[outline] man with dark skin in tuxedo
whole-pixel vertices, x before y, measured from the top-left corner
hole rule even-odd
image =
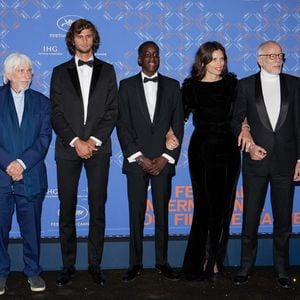
[[[172,150],[167,149],[165,145],[166,134],[171,126],[180,143],[183,135],[183,112],[179,82],[168,77],[162,75],[157,72],[160,63],[159,48],[152,40],[141,44],[138,50],[138,63],[141,67],[141,72],[131,77],[121,81],[118,95],[119,115],[117,126],[118,136],[124,156],[123,171],[127,177],[127,183],[129,207],[130,231],[130,265],[123,277],[123,281],[133,281],[142,271],[142,251],[143,233],[148,187],[150,182],[155,218],[155,252],[156,262],[155,267],[166,279],[177,280],[177,275],[167,262],[168,236],[168,205],[171,193],[171,180],[175,173],[175,165],[179,157],[180,147]]]

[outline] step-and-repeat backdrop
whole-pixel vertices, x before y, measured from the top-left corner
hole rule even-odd
[[[0,0],[0,65],[8,54],[15,51],[22,52],[30,56],[34,64],[34,77],[32,87],[49,96],[49,84],[53,67],[71,58],[65,46],[65,35],[74,19],[83,18],[91,20],[97,27],[101,37],[101,44],[96,56],[114,65],[119,80],[139,72],[137,61],[137,49],[139,44],[147,40],[153,40],[161,47],[161,61],[160,72],[182,82],[189,72],[196,51],[200,44],[209,40],[216,40],[222,43],[227,49],[229,61],[229,68],[241,78],[258,71],[256,60],[256,48],[262,41],[270,39],[278,41],[283,45],[287,57],[283,71],[300,76],[299,52],[300,28],[300,0],[190,0],[186,1],[182,0],[83,0]],[[188,169],[187,148],[193,127],[190,120],[186,125],[181,157],[177,167],[177,174],[173,181],[173,186],[169,209],[170,235],[188,234],[193,214],[193,198]],[[114,131],[113,138],[113,154],[111,160],[106,217],[106,236],[127,236],[129,232],[128,225],[128,207],[125,176],[121,173],[122,157],[118,140]],[[46,161],[48,170],[49,188],[44,202],[42,224],[42,237],[58,237],[59,202],[57,193],[56,170],[54,158],[54,136]],[[85,174],[83,174],[78,191],[78,204],[76,214],[78,236],[87,236],[88,221],[89,217]],[[230,232],[238,235],[241,231],[243,194],[242,182],[240,178]],[[260,233],[268,233],[272,231],[272,213],[268,196],[261,220]],[[150,186],[145,222],[145,235],[152,235],[154,220]],[[293,218],[293,232],[300,232],[300,189],[296,188]],[[16,221],[14,221],[11,237],[18,237],[19,233]]]

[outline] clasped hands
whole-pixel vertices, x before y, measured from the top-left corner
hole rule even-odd
[[[162,156],[160,156],[152,160],[142,155],[143,156],[137,157],[143,160],[143,162],[139,165],[142,167],[143,171],[151,175],[155,176],[159,175],[164,168],[168,162],[166,158]]]
[[[6,173],[11,177],[13,181],[19,181],[23,179],[23,175],[24,169],[20,163],[16,160],[14,160],[8,165],[6,169]]]
[[[142,162],[141,166],[144,171],[145,172],[150,174],[151,175],[155,176],[159,175],[164,168],[168,162],[166,158],[162,156],[156,158],[152,160],[144,156],[141,156],[137,158],[137,159],[141,158],[143,162]],[[179,142],[172,129],[171,127],[166,135],[166,147],[168,150],[172,150],[176,149],[179,145]]]
[[[86,141],[84,141],[78,138],[78,139],[75,140],[74,145],[77,155],[83,159],[88,159],[92,156],[94,152],[98,151],[98,149],[96,147],[96,141],[91,138],[90,138]]]

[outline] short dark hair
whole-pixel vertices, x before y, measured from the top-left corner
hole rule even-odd
[[[152,45],[156,48],[157,48],[158,54],[159,52],[159,46],[153,41],[145,41],[147,42],[143,42],[140,46],[139,45],[138,52],[139,57],[142,53],[143,49],[147,46]]]
[[[213,52],[217,50],[221,50],[224,56],[224,66],[222,71],[221,76],[224,76],[227,72],[228,74],[227,60],[227,56],[226,51],[222,44],[216,41],[208,41],[200,46],[196,53],[195,58],[195,60],[192,67],[191,73],[191,77],[196,80],[200,80],[205,76],[206,72],[206,65],[212,61],[212,56]]]
[[[93,23],[85,19],[78,19],[72,23],[66,35],[65,41],[66,40],[67,47],[71,55],[75,55],[75,51],[74,42],[75,34],[79,34],[85,29],[90,29],[93,33],[93,44],[92,49],[94,54],[95,53],[99,47],[100,41],[100,37],[96,27]]]

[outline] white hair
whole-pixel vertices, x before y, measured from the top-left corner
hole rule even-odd
[[[274,44],[280,47],[281,48],[282,48],[280,44],[276,41],[272,40],[267,40],[269,41],[265,41],[260,44],[257,49],[257,53],[258,55],[262,55],[265,54],[265,46],[270,44]]]
[[[32,62],[29,57],[24,54],[18,53],[16,52],[11,54],[4,60],[3,67],[3,80],[4,84],[8,83],[9,80],[8,77],[10,73],[19,67],[26,65],[32,68]]]

